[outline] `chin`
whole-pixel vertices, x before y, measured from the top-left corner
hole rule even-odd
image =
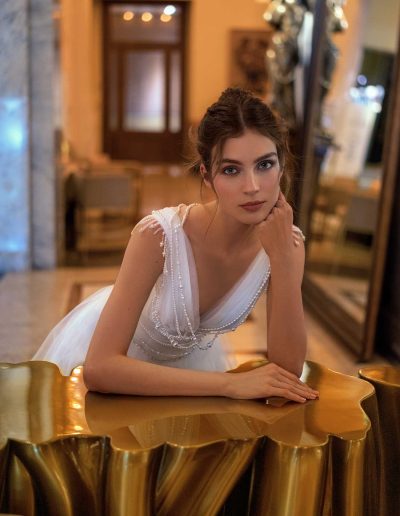
[[[246,213],[241,215],[240,218],[240,222],[241,222],[247,225],[255,225],[260,223],[265,220],[269,212],[267,213],[266,214],[264,210],[263,212],[253,213]]]
[[[261,222],[266,219],[271,211],[271,207],[266,207],[254,212],[248,212],[242,211],[242,213],[240,213],[240,218],[250,224],[256,224]]]

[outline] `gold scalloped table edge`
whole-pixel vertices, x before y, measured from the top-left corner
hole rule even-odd
[[[69,377],[63,377],[56,365],[44,362],[27,362],[19,364],[0,364],[0,387],[5,402],[1,408],[0,441],[6,444],[0,448],[0,511],[47,514],[61,516],[79,514],[78,501],[85,500],[85,514],[170,514],[214,514],[239,500],[255,514],[277,516],[292,514],[313,516],[329,509],[341,514],[374,514],[380,484],[375,455],[376,447],[370,419],[374,420],[376,411],[374,389],[370,383],[329,370],[313,362],[306,362],[302,379],[320,391],[320,399],[302,404],[288,403],[281,407],[266,406],[262,401],[232,400],[226,398],[148,397],[108,395],[87,392],[82,380],[82,369],[77,367]]]

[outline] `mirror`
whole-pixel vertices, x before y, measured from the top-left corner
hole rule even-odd
[[[305,300],[340,336],[358,355],[362,355],[362,342],[369,292],[371,271],[385,158],[383,151],[386,125],[390,116],[388,109],[390,95],[393,89],[392,79],[397,47],[400,0],[391,0],[382,4],[377,0],[347,2],[344,9],[349,25],[349,29],[334,36],[334,41],[340,52],[333,75],[331,86],[322,106],[322,121],[324,129],[332,138],[332,142],[322,160],[319,169],[317,186],[312,205],[309,223],[305,284]]]

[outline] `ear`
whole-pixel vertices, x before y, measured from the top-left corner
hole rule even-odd
[[[203,163],[200,166],[200,173],[202,178],[204,182],[207,187],[212,187],[211,183],[207,178],[208,174],[206,169]]]

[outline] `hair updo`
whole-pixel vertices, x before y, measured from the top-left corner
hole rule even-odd
[[[238,88],[228,88],[221,95],[218,100],[208,108],[198,127],[196,144],[197,156],[190,168],[191,172],[196,175],[200,174],[200,165],[203,164],[207,172],[205,178],[212,182],[213,177],[212,172],[215,165],[219,166],[223,145],[227,139],[241,136],[247,129],[255,131],[267,137],[275,143],[280,167],[282,174],[283,189],[286,194],[290,184],[289,163],[290,155],[288,143],[288,133],[284,123],[263,101],[248,91]]]

